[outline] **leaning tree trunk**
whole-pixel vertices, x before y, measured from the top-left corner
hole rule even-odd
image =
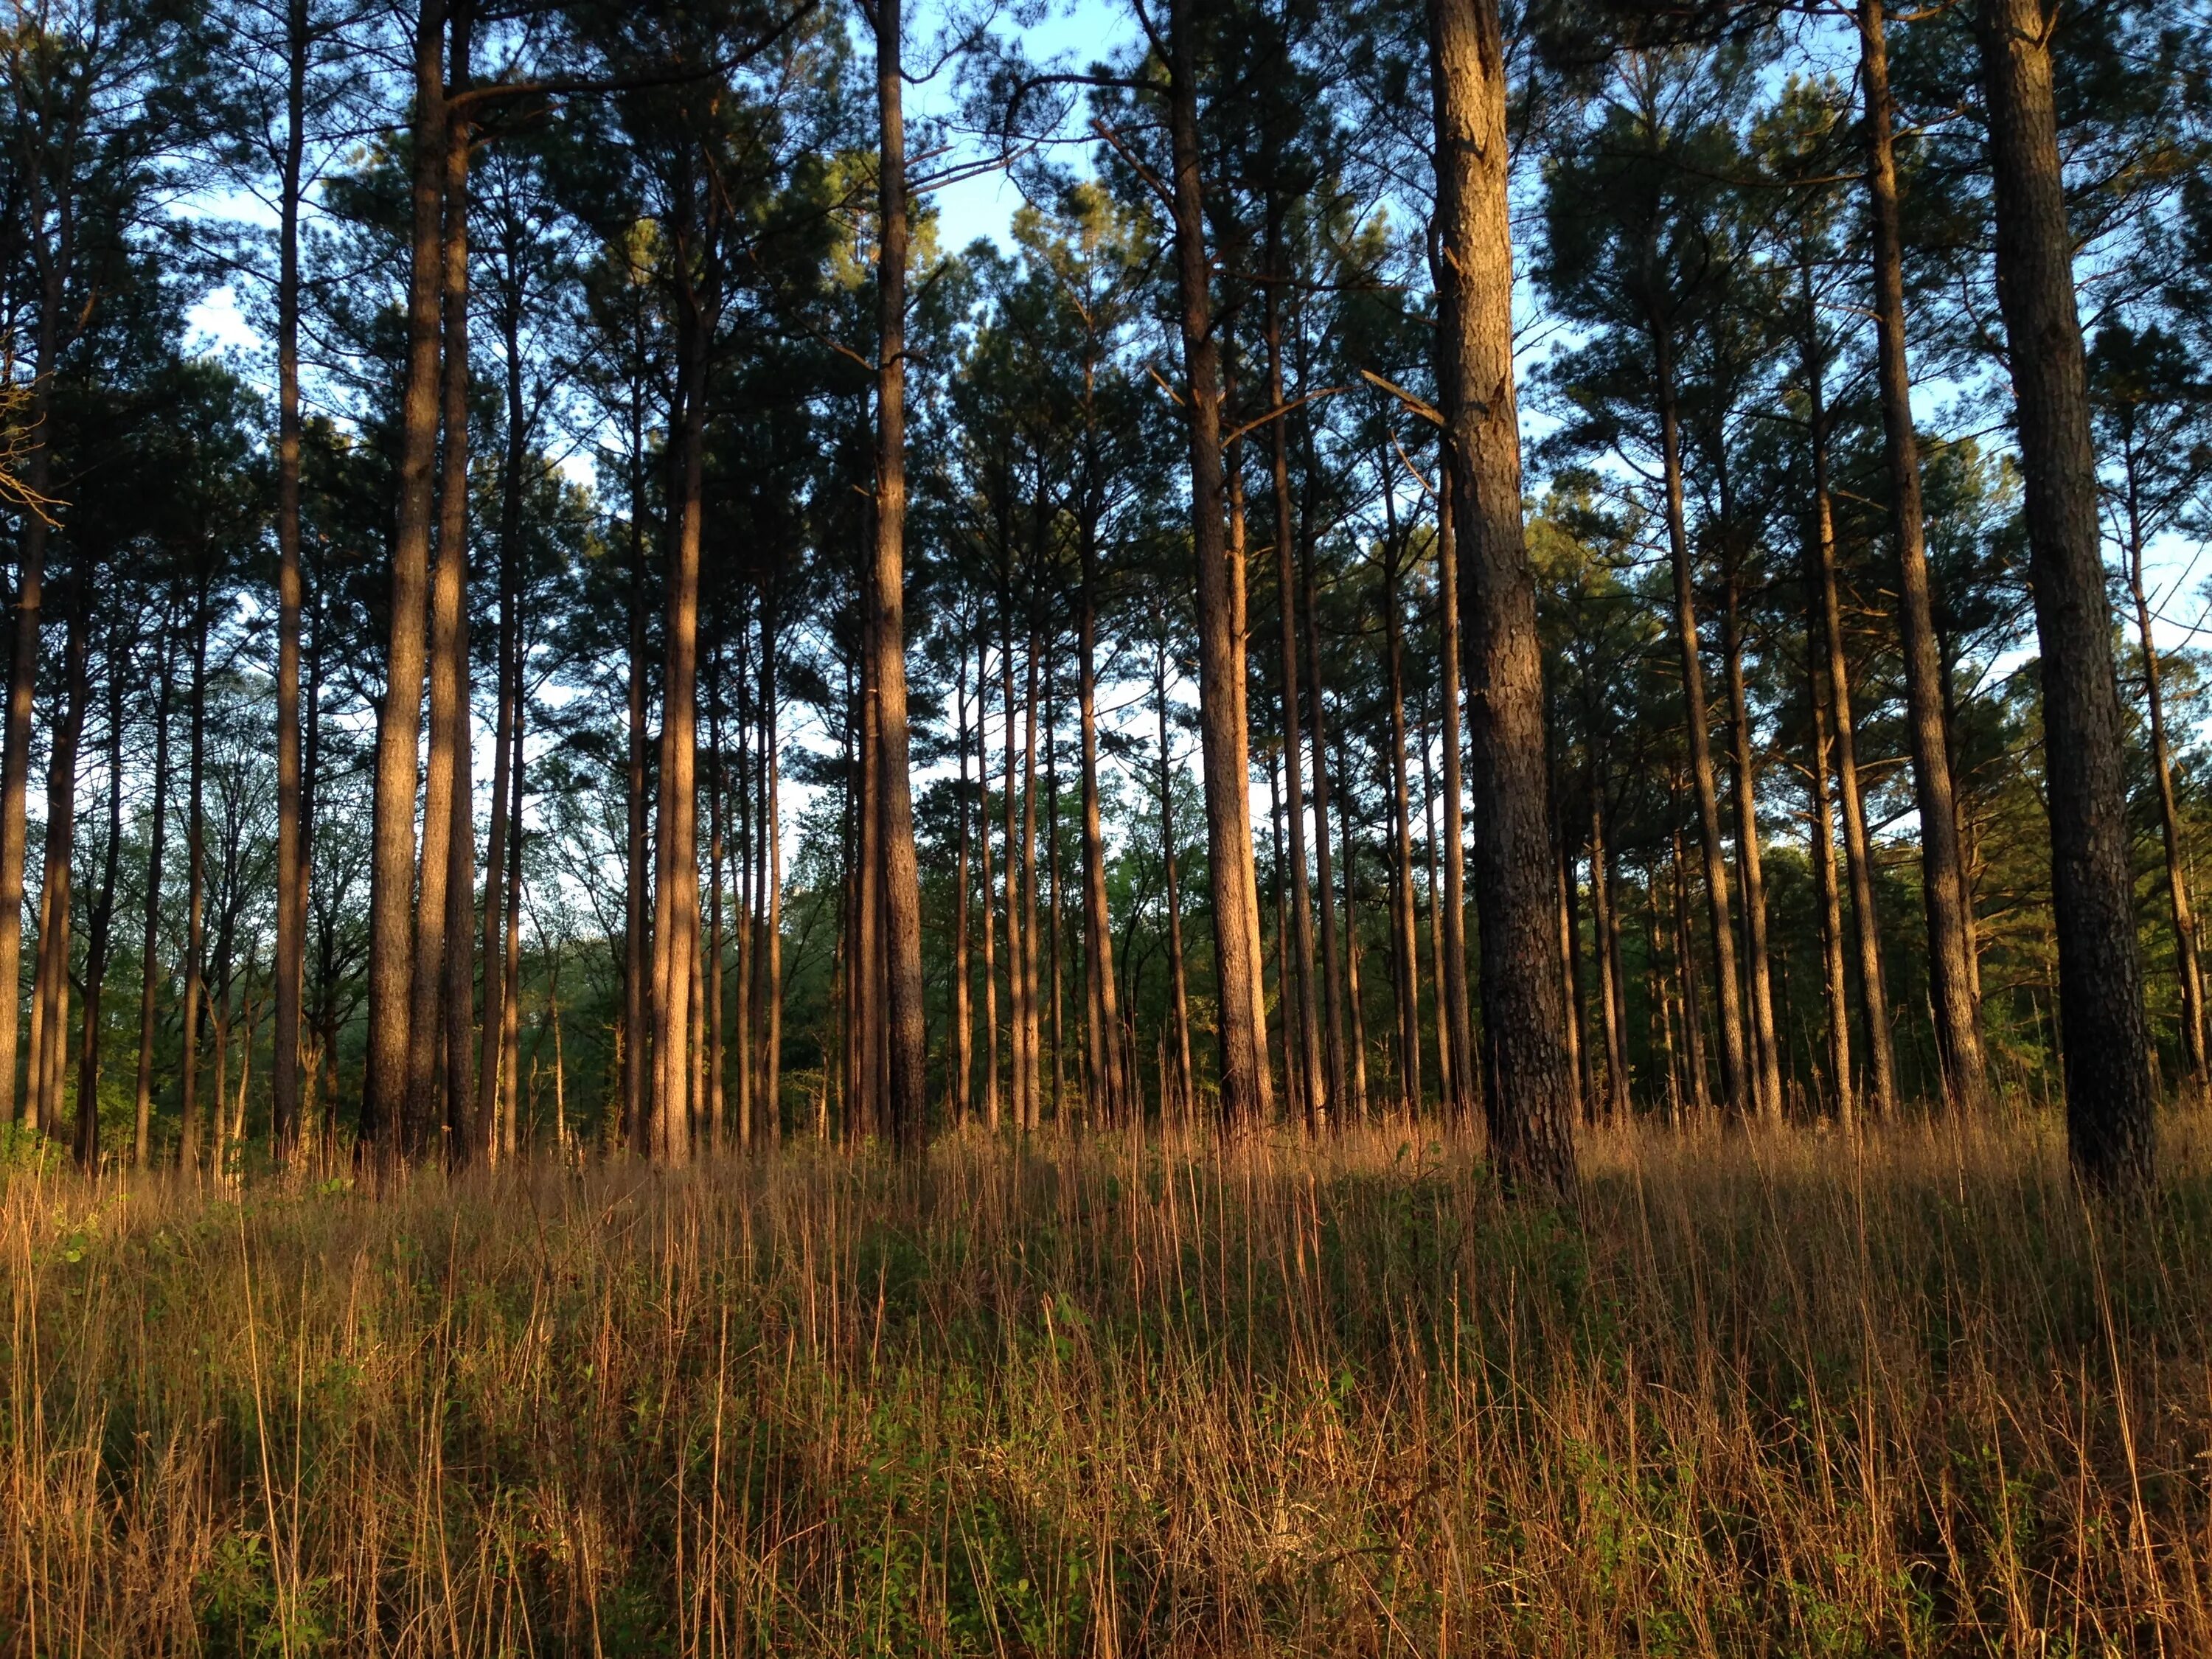
[[[1933,620],[1917,439],[1911,410],[1899,213],[1882,0],[1858,0],[1861,44],[1878,345],[1877,367],[1891,494],[1890,526],[1899,567],[1899,617],[1906,679],[1906,711],[1922,854],[1923,906],[1929,940],[1929,998],[1943,1086],[1952,1106],[1970,1111],[1985,1103],[1986,1066],[1979,1025],[1971,910],[1944,715],[1943,677]]]
[[[2070,1149],[2076,1170],[2093,1185],[2118,1186],[2148,1182],[2154,1168],[2154,1101],[2128,847],[2122,724],[2100,543],[2095,459],[2056,125],[2049,21],[2040,0],[1982,0],[1980,26],[1995,204],[1996,281],[2015,398],[2044,696],[2045,773],[2052,846],[2052,889],[2061,986],[2060,1014]]]
[[[1519,439],[1514,394],[1504,46],[1495,0],[1430,0],[1428,14],[1437,152],[1437,229],[1440,248],[1438,382],[1446,420],[1461,569],[1486,1053],[1486,1100],[1493,1158],[1506,1182],[1565,1191],[1574,1184],[1574,1084],[1565,1042],[1565,994],[1552,931],[1552,840],[1545,748],[1545,714],[1533,578],[1522,520]]]
[[[1257,905],[1243,712],[1245,651],[1237,623],[1241,605],[1224,538],[1222,416],[1224,392],[1220,343],[1214,325],[1202,186],[1193,0],[1169,0],[1170,125],[1179,321],[1186,377],[1199,641],[1200,721],[1208,834],[1208,869],[1215,927],[1220,1115],[1226,1128],[1261,1125],[1268,1115],[1270,1086],[1261,1011],[1254,995],[1261,974],[1255,954]]]
[[[2143,571],[2143,543],[2131,498],[2130,586],[2136,611],[2145,681],[2154,771],[2159,795],[2161,832],[2181,998],[2182,1035],[2192,1092],[2202,1097],[2208,1085],[2203,980],[2197,947],[2197,930],[2185,877],[2182,836],[2166,726],[2159,658],[2153,635]]]
[[[362,1102],[362,1141],[387,1164],[399,1151],[409,1097],[410,997],[414,965],[416,802],[425,672],[429,544],[439,410],[440,312],[442,285],[442,198],[446,148],[441,43],[444,0],[422,0],[416,23],[410,275],[406,316],[407,357],[402,398],[386,690],[379,720],[372,830],[367,1057]]]

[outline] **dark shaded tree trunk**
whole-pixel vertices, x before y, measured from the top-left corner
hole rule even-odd
[[[307,912],[306,890],[312,866],[304,830],[301,777],[300,663],[303,586],[301,563],[301,422],[298,363],[300,312],[299,228],[305,136],[307,70],[309,50],[307,0],[287,0],[286,130],[279,184],[278,368],[279,386],[276,518],[278,551],[278,655],[276,685],[278,837],[271,1079],[273,1151],[279,1164],[291,1161],[301,1123],[301,1019]]]
[[[1574,1186],[1574,1081],[1565,1044],[1565,994],[1552,934],[1552,842],[1545,752],[1545,714],[1533,579],[1521,515],[1519,436],[1514,398],[1504,49],[1495,0],[1430,0],[1428,16],[1438,163],[1436,228],[1440,246],[1438,378],[1451,467],[1464,638],[1486,1077],[1484,1091],[1492,1157],[1506,1182],[1565,1192]]]
[[[1981,0],[1980,30],[1995,199],[1996,280],[2015,398],[2044,696],[2045,773],[2052,843],[2052,894],[2057,938],[2069,1146],[2075,1169],[2092,1185],[2112,1188],[2148,1182],[2154,1164],[2154,1091],[2128,851],[2121,717],[2100,543],[2095,459],[2056,125],[2049,20],[2040,0]]]
[[[143,1171],[151,1160],[153,1055],[160,975],[158,970],[161,905],[169,783],[169,695],[174,658],[173,629],[165,606],[158,652],[159,668],[155,696],[155,743],[142,939],[142,971],[135,1097],[133,1165]]]
[[[1856,1108],[1850,1038],[1841,902],[1832,836],[1832,817],[1828,781],[1832,744],[1825,666],[1820,642],[1825,634],[1822,602],[1816,592],[1808,617],[1808,696],[1811,713],[1812,745],[1809,786],[1812,805],[1810,839],[1821,938],[1828,1066],[1838,1118],[1847,1128],[1856,1127]]]
[[[120,617],[110,624],[107,655],[106,743],[107,803],[100,873],[90,915],[84,979],[84,1001],[79,1045],[74,1152],[79,1168],[89,1172],[97,1169],[100,1154],[98,1107],[104,981],[109,958],[122,830],[124,696],[130,653]]]
[[[1739,863],[1744,903],[1744,939],[1751,1018],[1749,1040],[1757,1107],[1761,1118],[1771,1124],[1780,1123],[1784,1105],[1779,1049],[1770,963],[1768,915],[1756,803],[1756,783],[1741,627],[1741,569],[1735,527],[1729,525],[1723,641],[1730,709],[1731,755]]]
[[[180,1167],[189,1172],[197,1167],[200,1129],[198,1107],[198,1046],[205,997],[204,966],[205,914],[204,797],[205,680],[210,612],[208,574],[202,573],[193,614],[193,666],[189,694],[187,814],[187,929],[181,1041]],[[364,1115],[370,1109],[368,1096],[364,1095]],[[364,1126],[362,1139],[369,1140],[368,1126]]]

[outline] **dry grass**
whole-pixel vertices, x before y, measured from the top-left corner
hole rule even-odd
[[[102,1185],[19,1173],[0,1192],[0,1254],[9,1302],[0,1461],[0,1650],[11,1654],[597,1653],[2201,1654],[2212,1651],[2212,1183],[2195,1125],[2174,1126],[2169,1182],[2151,1214],[2086,1213],[2042,1132],[1892,1133],[1858,1158],[1833,1137],[1595,1144],[1581,1221],[1501,1206],[1468,1150],[1382,1132],[1331,1145],[946,1144],[919,1171],[798,1149],[666,1178],[625,1164],[415,1183],[380,1200],[322,1188],[210,1197],[170,1182]]]

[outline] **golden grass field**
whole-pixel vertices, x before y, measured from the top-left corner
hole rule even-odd
[[[327,1181],[207,1190],[173,1177],[101,1182],[26,1170],[0,1188],[6,1355],[0,1389],[0,1651],[9,1655],[607,1654],[2204,1655],[2212,1652],[2212,1173],[2201,1124],[2170,1122],[2163,1189],[2146,1211],[2092,1212],[2068,1182],[2051,1125],[1982,1130],[1691,1137],[1640,1132],[1590,1141],[1578,1216],[1501,1203],[1474,1149],[1409,1126],[1331,1140],[949,1139],[916,1169],[801,1145],[666,1176],[624,1161],[419,1178],[375,1198]]]

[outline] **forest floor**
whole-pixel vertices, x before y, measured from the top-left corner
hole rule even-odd
[[[82,1654],[2164,1654],[2212,1650],[2212,1124],[2170,1120],[2157,1200],[2122,1215],[2089,1210],[2066,1180],[2053,1124],[2038,1117],[1990,1128],[1686,1137],[1643,1130],[1592,1139],[1578,1215],[1503,1204],[1472,1148],[1407,1126],[1328,1142],[953,1138],[911,1169],[800,1145],[665,1175],[625,1162],[419,1178],[374,1198],[341,1181],[207,1191],[173,1177],[90,1184],[49,1171],[0,1176],[0,1270],[9,1287],[0,1394],[0,1653]]]

